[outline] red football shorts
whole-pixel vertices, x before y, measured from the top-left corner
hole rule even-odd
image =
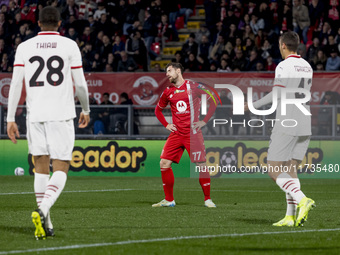
[[[205,162],[206,160],[206,155],[204,141],[202,133],[200,132],[194,135],[189,134],[186,136],[177,134],[177,132],[171,132],[163,148],[160,158],[170,160],[178,164],[185,148],[188,152],[192,163]]]

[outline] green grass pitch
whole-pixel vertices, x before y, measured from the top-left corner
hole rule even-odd
[[[52,209],[51,213],[56,237],[37,241],[34,237],[34,227],[29,216],[36,207],[33,191],[33,176],[0,176],[0,255],[7,254],[90,254],[228,254],[340,254],[340,207],[339,202],[340,180],[323,179],[319,180],[301,179],[302,189],[306,195],[314,199],[317,206],[310,212],[308,220],[303,228],[278,228],[270,225],[284,216],[286,207],[284,194],[269,178],[261,179],[212,179],[212,197],[218,208],[204,208],[203,203],[203,195],[197,179],[176,178],[174,190],[177,205],[173,208],[151,208],[152,204],[163,199],[161,178],[107,177],[69,177],[64,191]]]

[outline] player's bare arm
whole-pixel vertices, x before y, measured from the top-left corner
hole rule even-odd
[[[17,125],[15,122],[8,122],[7,125],[7,132],[8,136],[13,143],[16,144],[17,142],[16,138],[20,138],[20,136]]]

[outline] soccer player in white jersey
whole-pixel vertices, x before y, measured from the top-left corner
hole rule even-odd
[[[286,216],[281,220],[273,224],[275,226],[302,226],[307,219],[308,213],[315,204],[313,200],[306,197],[300,189],[300,183],[297,174],[297,170],[306,153],[310,141],[311,131],[311,116],[304,113],[294,104],[287,104],[286,115],[283,114],[280,101],[281,90],[302,88],[311,91],[313,71],[309,63],[302,58],[296,53],[300,40],[298,35],[294,32],[286,32],[280,37],[279,44],[280,51],[284,61],[280,62],[276,68],[275,75],[274,86],[278,93],[278,103],[276,113],[276,120],[293,119],[297,123],[295,127],[285,127],[278,121],[275,123],[270,140],[267,159],[269,175],[286,194],[287,207]],[[267,104],[272,102],[272,96],[273,91],[252,104],[257,109]],[[287,93],[287,98],[305,98],[304,93]],[[310,113],[309,103],[301,105]],[[285,165],[289,172],[281,171]],[[296,218],[296,213],[297,207],[299,211]],[[244,107],[248,110],[248,104]]]
[[[19,134],[15,119],[15,113],[21,94],[24,79],[25,80],[27,111],[27,136],[29,151],[33,156],[35,167],[34,187],[38,209],[32,213],[32,220],[36,228],[35,235],[37,239],[44,239],[48,236],[53,236],[54,232],[50,216],[50,210],[64,188],[71,159],[75,136],[73,120],[76,116],[74,100],[73,83],[74,83],[79,100],[83,109],[79,119],[79,128],[85,128],[89,122],[89,108],[87,84],[83,72],[81,54],[77,44],[73,41],[60,35],[57,31],[61,23],[59,10],[49,6],[41,10],[38,23],[42,31],[35,37],[20,44],[17,49],[15,57],[13,75],[9,93],[7,123],[7,134],[14,144]],[[52,160],[53,172],[51,178],[49,171],[50,160]]]

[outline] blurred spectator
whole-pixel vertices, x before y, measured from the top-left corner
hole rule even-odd
[[[151,1],[150,10],[151,15],[154,17],[157,23],[161,22],[161,18],[164,14],[165,15],[167,16],[163,7],[161,0],[154,0],[156,1]]]
[[[186,1],[181,1],[180,6],[182,7],[179,10],[179,16],[183,16],[184,14],[184,28],[187,28],[187,23],[190,16],[192,14],[195,7],[196,0],[184,0]]]
[[[308,1],[310,2],[309,7],[309,12],[310,22],[311,26],[315,28],[317,27],[321,17],[324,15],[324,5],[323,1],[317,0],[311,0],[313,1]]]
[[[198,64],[198,70],[201,71],[209,71],[209,66],[210,64],[208,59],[207,56],[200,54],[199,54],[197,58]]]
[[[158,31],[156,39],[155,37],[156,42],[161,42],[161,48],[164,48],[165,46],[166,41],[171,40],[173,36],[172,31],[172,30],[169,26],[168,20],[168,16],[165,14],[164,13],[161,17],[161,22],[158,23],[157,27]]]
[[[183,44],[182,49],[182,53],[185,58],[186,58],[192,53],[196,58],[198,51],[198,45],[196,41],[195,40],[195,34],[193,33],[191,33],[187,41]]]
[[[135,32],[131,34],[130,38],[127,39],[125,48],[128,55],[129,56],[133,58],[137,64],[142,66],[143,67],[143,71],[148,71],[147,60],[147,52],[144,41],[141,37],[141,35],[139,31],[135,31]]]
[[[271,27],[274,26],[272,16],[272,14],[266,2],[262,2],[259,7],[258,15],[260,15],[257,17],[261,17],[264,21],[264,31],[269,32],[270,32]]]
[[[1,72],[12,72],[13,68],[11,63],[9,61],[7,53],[5,53],[3,54],[2,55],[1,68]]]
[[[265,23],[263,19],[261,18],[259,18],[258,13],[253,12],[252,17],[251,15],[250,27],[251,27],[254,34],[255,35],[257,35],[259,29],[264,29],[265,27]]]
[[[181,63],[182,66],[186,65],[185,64],[185,60],[183,56],[182,57],[182,53],[181,51],[177,51],[175,54],[175,58],[171,60],[171,62],[180,63]]]
[[[125,0],[129,2],[126,6],[126,3],[121,14],[123,17],[124,22],[123,23],[123,33],[124,35],[128,35],[129,34],[128,29],[132,27],[133,24],[137,21],[138,21],[139,5],[138,5],[136,0]],[[124,2],[124,0],[119,1],[122,2]]]
[[[303,4],[302,0],[293,0],[293,21],[294,31],[298,33],[302,32],[302,36],[304,44],[306,44],[308,40],[307,35],[308,30],[310,25],[310,21],[308,7],[304,5]]]
[[[308,62],[312,62],[312,61],[316,55],[318,50],[322,47],[320,47],[320,42],[318,38],[316,36],[313,40],[313,44],[309,46],[309,47],[306,54],[306,59]]]
[[[247,25],[248,25],[251,30],[250,25],[250,18],[249,14],[245,14],[240,21],[238,25],[238,30],[242,32],[244,32]]]
[[[330,56],[327,60],[326,66],[325,70],[328,71],[339,71],[340,69],[340,57],[338,55],[338,49],[336,47],[332,47],[330,51]]]
[[[256,71],[259,72],[265,71],[263,63],[259,61],[259,62],[256,63]]]
[[[247,38],[249,38],[254,41],[255,40],[255,36],[249,24],[248,23],[245,27],[244,31],[243,32],[242,39],[245,40]]]
[[[199,31],[195,34],[195,36],[196,42],[200,44],[202,41],[202,37],[205,36],[208,38],[208,42],[210,37],[210,32],[205,24],[201,24],[200,27]]]
[[[91,68],[93,72],[102,72],[104,68],[103,65],[102,58],[101,60],[100,55],[99,53],[95,53],[94,56],[94,60],[92,62],[92,66]]]
[[[332,91],[326,91],[320,102],[320,105],[335,105],[340,104],[340,96],[338,92]]]
[[[232,62],[232,68],[233,70],[236,69],[243,71],[244,71],[247,65],[247,61],[243,54],[243,51],[240,49],[236,49],[235,53],[235,57]]]
[[[273,62],[273,58],[270,56],[268,56],[266,60],[267,64],[266,65],[266,71],[275,71],[276,67],[277,66],[275,62]]]
[[[307,48],[306,50],[306,45],[302,43],[301,42],[298,46],[297,50],[297,54],[301,56],[302,58],[306,59],[306,54]]]
[[[70,27],[65,35],[66,37],[71,39],[75,41],[77,41],[78,37],[78,34],[73,27]]]
[[[65,20],[68,20],[70,16],[74,16],[77,20],[79,16],[79,9],[78,5],[75,4],[75,0],[67,0],[67,4],[66,5],[62,11],[61,13],[61,17]]]
[[[84,1],[80,0],[76,0],[76,3],[79,7],[79,14],[78,18],[82,20],[84,20],[88,19],[89,16],[93,16],[94,12],[94,11],[97,7],[97,3],[96,5],[95,1],[85,0]]]
[[[293,19],[291,7],[287,4],[286,3],[283,7],[283,11],[282,15],[280,19],[281,27],[281,31],[284,32],[288,31],[293,29],[293,25],[292,21]]]
[[[339,27],[340,23],[339,22],[339,8],[340,10],[339,1],[337,0],[331,0],[329,1],[330,5],[328,11],[328,19],[332,27]]]
[[[114,54],[118,54],[118,55],[123,51],[125,51],[125,43],[121,41],[121,37],[118,35],[117,34],[114,38],[114,41],[112,49],[112,53]]]
[[[113,130],[115,134],[126,134],[127,132],[126,127],[126,123],[128,119],[128,109],[126,108],[117,108],[114,114],[110,116],[110,126],[115,128]],[[129,98],[127,93],[123,92],[120,96],[120,105],[133,105],[133,101]],[[134,132],[132,133],[138,133],[138,127],[135,126],[135,123],[134,126]]]
[[[246,69],[248,71],[256,71],[257,69],[256,67],[257,63],[261,61],[258,55],[258,53],[254,48],[250,53],[250,55]]]
[[[233,24],[238,25],[240,21],[240,19],[235,16],[234,11],[233,9],[228,8],[227,11],[227,15],[223,20],[223,25],[225,28],[229,28],[231,24]]]
[[[148,10],[145,10],[145,16],[143,28],[143,35],[145,42],[147,50],[151,59],[154,59],[158,57],[158,54],[154,52],[151,48],[151,46],[154,41],[158,31],[157,30],[156,21],[153,16],[152,16]]]
[[[223,52],[225,48],[225,44],[224,37],[221,35],[219,35],[217,40],[215,44],[212,48],[210,52],[210,57],[211,59],[215,59],[219,57],[222,53],[222,50]]]
[[[314,70],[321,70],[325,70],[326,62],[327,62],[327,58],[322,49],[319,49],[317,52],[317,53],[312,62],[313,71]],[[320,66],[320,65],[322,65],[322,69]],[[317,66],[319,66],[319,68],[317,69]]]
[[[199,64],[196,58],[196,55],[192,53],[189,53],[188,58],[188,59],[185,63],[184,67],[185,71],[190,72],[197,71],[199,70],[198,65]]]
[[[217,68],[217,72],[231,72],[231,68],[229,66],[228,60],[224,58],[222,58],[220,62],[220,66]]]
[[[87,27],[84,27],[83,33],[80,38],[80,42],[81,40],[84,44],[88,43],[91,43],[92,39],[91,36],[91,28],[89,26],[85,26]]]
[[[211,46],[210,42],[209,41],[208,36],[204,35],[203,34],[201,41],[199,45],[198,52],[198,54],[200,54],[205,57],[203,58],[207,58],[209,57],[209,53]]]
[[[212,31],[216,28],[215,27],[217,21],[222,21],[220,20],[222,19],[218,20],[219,15],[216,15],[217,5],[216,1],[214,0],[205,0],[204,2],[204,6],[206,18],[206,23],[208,30]]]
[[[108,108],[98,108],[99,115],[98,113],[99,119],[103,122],[105,129],[106,133],[108,133],[109,129],[110,121],[110,115],[114,113],[114,108],[110,107],[106,107]],[[104,106],[105,105],[110,106],[114,105],[112,101],[109,100],[110,96],[107,92],[103,94],[103,100],[100,105]]]
[[[174,33],[174,37],[173,39],[174,41],[178,41],[178,33],[175,23],[176,25],[176,22],[179,10],[178,6],[179,2],[178,0],[169,0],[171,1],[166,1],[164,2],[165,6],[164,8],[169,14],[169,22]]]
[[[151,71],[156,72],[164,72],[164,70],[162,70],[160,64],[158,63],[156,63]]]
[[[98,8],[95,12],[93,16],[93,17],[95,20],[99,20],[102,14],[106,14],[105,4],[103,2],[99,2],[98,4]]]
[[[113,69],[110,71],[116,72],[118,68],[118,61],[117,59],[113,53],[109,53],[107,59],[106,64],[107,62],[107,66],[108,65]]]
[[[23,9],[21,11],[21,20],[24,20],[29,21],[33,23],[35,23],[36,22],[35,17],[34,11],[29,5],[29,3],[25,3]]]
[[[332,34],[333,34],[333,32],[329,22],[325,21],[323,25],[322,30],[320,34],[320,41],[321,45],[325,45],[324,46],[328,44],[328,36]]]
[[[121,59],[119,60],[118,65],[117,71],[120,72],[132,72],[138,69],[138,66],[132,57],[128,57],[127,53],[124,51],[123,51],[119,54],[121,55]]]
[[[103,59],[107,59],[108,56],[111,52],[112,54],[112,45],[108,36],[107,35],[103,35],[102,41],[103,43],[101,47],[99,52],[101,56]]]
[[[278,35],[280,34],[280,30],[282,25],[281,26],[279,15],[280,17],[280,13],[279,6],[277,0],[271,0],[270,6],[269,7],[269,11],[268,15],[272,15],[270,17],[269,24],[268,24],[269,26],[272,30],[274,32]]]

